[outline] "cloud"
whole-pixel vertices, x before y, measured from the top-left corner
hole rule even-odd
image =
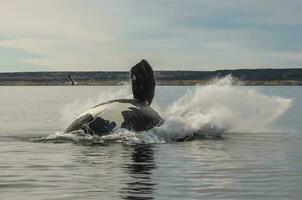
[[[0,39],[0,47],[17,49],[26,52],[27,57],[21,57],[25,67],[29,66],[37,70],[126,70],[141,58],[146,58],[158,69],[177,69],[210,70],[226,68],[275,67],[301,67],[302,62],[300,58],[302,47],[299,41],[302,35],[302,3],[298,0],[283,1],[279,0],[254,1],[242,0],[231,0],[227,1],[215,0],[206,0],[202,1],[194,0],[187,1],[179,0],[155,0],[149,1],[127,0],[113,0],[109,1],[93,0],[0,0],[0,34],[8,37]],[[20,71],[28,70],[20,65]],[[4,64],[0,60],[0,69]]]

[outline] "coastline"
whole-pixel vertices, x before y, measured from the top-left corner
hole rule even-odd
[[[157,85],[183,85],[187,86],[200,84],[201,85],[207,84],[212,80],[216,78],[221,78],[230,75],[234,78],[234,84],[237,85],[284,85],[302,85],[302,68],[285,68],[283,69],[246,69],[228,70],[206,71],[155,71],[155,76],[157,81]],[[73,85],[86,86],[92,86],[123,85],[129,81],[129,72],[121,71],[64,71],[60,72],[18,72],[0,73],[0,86],[69,86]]]

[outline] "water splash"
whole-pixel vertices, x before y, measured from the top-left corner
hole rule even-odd
[[[157,110],[162,114],[166,121],[161,127],[156,127],[151,130],[138,133],[123,129],[118,130],[112,134],[100,137],[96,136],[87,136],[80,133],[74,134],[56,134],[43,139],[50,140],[55,140],[65,138],[77,142],[89,141],[93,143],[114,142],[121,142],[126,144],[141,143],[159,143],[172,142],[190,139],[197,135],[202,136],[220,136],[229,132],[235,132],[246,133],[271,131],[272,123],[288,110],[292,103],[291,99],[284,98],[273,96],[267,96],[254,88],[237,86],[232,85],[234,81],[231,76],[226,76],[225,78],[213,80],[207,85],[197,86],[192,90],[188,90],[185,95],[174,102],[165,110]],[[76,101],[76,102],[67,106],[63,112],[67,118],[72,119],[79,113],[98,103],[117,98],[125,98],[125,96],[131,97],[130,87],[123,87],[118,89],[110,88],[101,93],[97,101],[88,100],[87,102]]]
[[[196,86],[193,91],[189,91],[181,98],[176,101],[166,110],[165,115],[167,121],[178,121],[183,124],[189,131],[198,132],[211,132],[215,134],[226,132],[249,132],[247,133],[271,130],[272,123],[288,110],[293,100],[279,97],[269,96],[263,94],[254,88],[235,86],[233,84],[234,79],[230,76],[226,76],[225,78],[215,80],[208,85],[202,86]]]

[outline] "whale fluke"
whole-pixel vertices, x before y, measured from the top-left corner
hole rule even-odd
[[[131,74],[130,72],[132,84],[132,90],[134,99],[141,100],[139,101],[145,102],[149,105],[151,104],[154,96],[155,85],[155,81],[153,69],[152,68],[147,61],[143,59],[143,60],[131,68]]]

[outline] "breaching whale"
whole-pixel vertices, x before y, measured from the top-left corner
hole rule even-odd
[[[150,107],[154,96],[155,85],[155,81],[153,69],[146,60],[143,60],[131,68],[130,75],[132,86],[133,99],[121,99],[113,100],[97,105],[78,116],[75,121],[70,124],[64,132],[69,133],[74,131],[81,130],[88,134],[102,136],[111,133],[120,128],[124,128],[135,132],[148,130],[161,125],[165,122],[158,113]]]

